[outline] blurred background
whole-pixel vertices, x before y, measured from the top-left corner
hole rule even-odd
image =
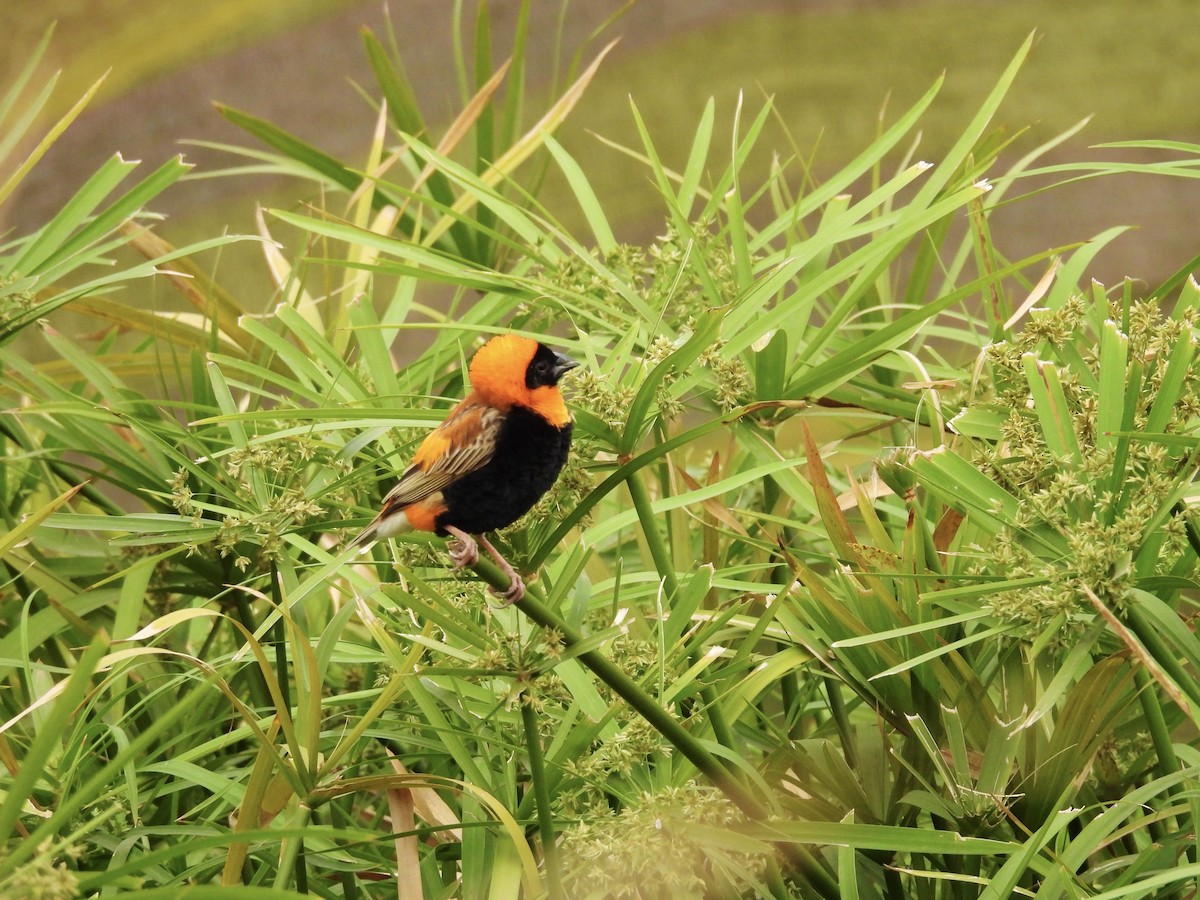
[[[740,90],[748,119],[773,95],[777,111],[763,144],[810,163],[817,177],[850,159],[945,72],[947,79],[913,155],[933,161],[963,129],[1026,35],[1036,29],[1039,39],[998,119],[1012,132],[1028,129],[1001,160],[1009,162],[1090,116],[1089,125],[1049,156],[1048,162],[1121,157],[1165,159],[1179,152],[1095,150],[1096,143],[1149,138],[1200,143],[1200,43],[1195,39],[1198,13],[1191,0],[1067,0],[1050,4],[1028,0],[641,0],[637,2],[533,0],[529,47],[530,125],[555,95],[556,48],[562,48],[561,69],[577,49],[586,63],[612,38],[621,38],[559,136],[580,161],[623,240],[639,241],[662,231],[663,211],[643,167],[596,137],[636,146],[630,99],[638,106],[667,165],[681,168],[704,103],[713,96],[725,154]],[[154,165],[182,151],[197,172],[154,205],[169,217],[161,232],[177,244],[219,232],[251,230],[255,202],[296,204],[287,184],[272,176],[205,177],[241,162],[228,154],[182,140],[258,146],[214,111],[214,100],[267,119],[351,165],[364,159],[376,115],[360,89],[375,85],[360,40],[364,25],[384,37],[390,28],[429,123],[448,123],[462,106],[453,50],[456,21],[468,47],[477,3],[446,0],[258,0],[252,7],[239,0],[5,0],[0,5],[0,86],[10,82],[52,21],[57,23],[48,58],[62,72],[51,107],[60,115],[107,70],[99,96],[39,165],[0,225],[23,232],[42,223],[113,152]],[[1073,185],[1000,210],[993,221],[998,241],[1010,258],[1088,238],[1115,224],[1138,226],[1102,253],[1092,275],[1109,284],[1127,275],[1154,283],[1200,254],[1200,185],[1181,179],[1123,176]],[[489,6],[496,62],[506,58],[519,0],[492,0]]]

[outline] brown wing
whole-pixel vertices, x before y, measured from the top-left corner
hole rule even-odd
[[[493,457],[498,431],[505,415],[501,411],[486,405],[471,394],[452,410],[450,414],[420,445],[409,468],[405,471],[400,480],[384,498],[383,512],[423,500],[446,486],[485,465]]]

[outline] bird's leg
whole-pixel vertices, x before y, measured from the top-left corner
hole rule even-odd
[[[478,546],[480,542],[510,581],[509,587],[504,591],[489,587],[491,593],[504,601],[504,605],[510,605],[522,599],[525,594],[524,582],[516,571],[483,535],[478,535],[478,542],[469,534],[453,526],[445,526],[445,530],[454,538],[449,545],[449,555],[456,568],[472,566],[478,561]]]
[[[488,589],[493,595],[504,600],[504,605],[510,605],[519,601],[524,597],[526,589],[523,581],[512,565],[507,562],[482,533],[479,537],[479,541],[496,562],[500,568],[510,578],[510,584],[507,590],[502,591],[495,588]]]
[[[469,534],[453,526],[445,526],[445,530],[455,538],[449,543],[448,548],[449,556],[456,568],[472,566],[478,561],[478,547],[474,538]]]

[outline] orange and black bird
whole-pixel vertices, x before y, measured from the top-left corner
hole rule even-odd
[[[526,587],[518,574],[485,537],[483,533],[508,526],[529,510],[556,480],[567,458],[572,434],[572,422],[557,383],[578,362],[530,338],[507,334],[491,338],[475,355],[469,367],[470,392],[423,441],[399,481],[384,498],[381,512],[348,546],[361,546],[413,529],[453,536],[448,554],[457,568],[472,565],[478,560],[478,540],[510,579],[508,590],[492,592],[511,604],[523,598]]]

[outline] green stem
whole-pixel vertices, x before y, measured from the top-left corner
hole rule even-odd
[[[850,726],[845,703],[840,691],[840,683],[832,679],[826,681],[826,689],[829,702],[830,714],[834,721],[842,743],[843,752],[848,766],[852,769],[857,769],[857,751]]]
[[[766,880],[771,897],[777,900],[787,900],[792,896],[785,882],[777,860],[773,858],[767,861]]]
[[[222,616],[212,619],[212,626],[205,637],[200,649],[196,655],[200,660],[207,660],[210,649],[219,631],[222,624],[225,620]]]
[[[650,499],[643,480],[634,472],[628,479],[627,484],[648,546],[656,568],[664,584],[664,588],[669,598],[678,592],[678,581],[669,549],[662,535],[658,530]]]
[[[306,853],[303,836],[297,839],[298,849],[295,866],[295,886],[298,893],[305,894],[309,893]],[[319,825],[316,810],[309,808],[309,822],[314,826]]]
[[[293,876],[297,874],[297,867],[302,864],[302,856],[303,842],[302,838],[284,838],[281,852],[279,865],[274,880],[274,888],[282,890],[287,888]],[[294,827],[303,828],[307,825],[312,811],[310,807],[302,803],[299,808],[298,815]]]
[[[289,673],[287,657],[286,631],[283,618],[276,620],[271,629],[271,637],[274,644],[276,668],[276,676],[279,684],[284,706],[290,716],[291,711]],[[283,609],[285,606],[280,589],[277,565],[273,559],[270,565],[270,574],[273,599],[277,609]]]
[[[1169,776],[1179,771],[1179,764],[1161,706],[1155,688],[1155,684],[1146,670],[1140,666],[1134,673],[1135,683],[1139,691],[1139,697],[1148,730],[1155,748],[1157,759],[1157,769],[1160,776]]]
[[[257,708],[262,709],[268,708],[271,703],[269,691],[266,684],[265,676],[257,666],[250,666],[247,671],[247,678],[252,699]],[[253,612],[247,595],[240,590],[234,592],[235,603],[234,610],[234,616],[250,634],[254,634],[257,628]]]
[[[529,758],[531,780],[536,799],[537,813],[548,888],[548,896],[553,900],[563,900],[566,896],[563,885],[551,805],[549,788],[545,774],[543,756],[537,718],[529,696],[523,695],[520,700]]]
[[[803,734],[799,709],[800,705],[800,694],[797,679],[794,673],[788,672],[780,680],[781,700],[787,726],[788,737],[793,740],[801,738]],[[782,651],[783,645],[777,641],[776,645]]]
[[[1200,704],[1200,687],[1179,662],[1175,655],[1157,629],[1133,602],[1126,611],[1127,624],[1144,646],[1157,664],[1194,703]]]
[[[640,689],[628,675],[597,650],[586,650],[577,657],[604,683],[625,700],[737,805],[754,818],[764,819],[768,811],[732,775],[730,771],[652,697]],[[528,592],[516,605],[523,613],[539,625],[557,630],[562,636],[566,647],[571,648],[582,643],[584,637]],[[507,586],[507,579],[495,569],[495,586]],[[489,573],[481,573],[490,584],[494,582]]]
[[[1200,531],[1187,515],[1187,508],[1182,502],[1178,502],[1172,508],[1172,514],[1178,518],[1181,518],[1184,524],[1186,537],[1189,545],[1196,556],[1200,558]]]
[[[1134,672],[1134,678],[1145,722],[1154,746],[1157,760],[1155,768],[1160,778],[1173,774],[1179,770],[1179,765],[1158,697],[1153,680],[1143,667],[1138,667]],[[1152,837],[1160,843],[1167,838],[1165,825],[1160,821],[1152,820],[1149,824]],[[1176,794],[1172,789],[1168,795]]]
[[[628,487],[656,568],[663,581],[664,590],[669,601],[678,594],[679,583],[670,551],[658,527],[648,492],[642,479],[637,473],[632,473],[628,480]],[[717,742],[731,750],[735,745],[732,733],[723,713],[712,685],[702,683],[700,692],[706,708]],[[694,652],[689,654],[690,661],[694,664],[698,658]]]
[[[905,893],[903,883],[901,879],[900,874],[893,866],[883,866],[886,889],[886,897],[890,900],[905,900]]]

